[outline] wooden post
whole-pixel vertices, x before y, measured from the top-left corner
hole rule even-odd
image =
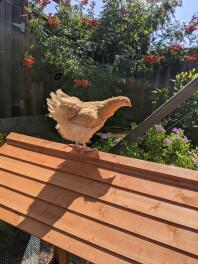
[[[57,248],[55,248],[55,259],[58,263],[59,264],[69,264],[69,256],[68,252],[65,251],[61,249]]]

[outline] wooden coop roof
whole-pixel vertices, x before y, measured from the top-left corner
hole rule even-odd
[[[79,256],[93,263],[124,264],[128,263],[163,264],[198,264],[198,172],[114,155],[100,152],[94,152],[86,154],[80,154],[67,145],[57,143],[18,134],[12,133],[7,137],[7,143],[0,148],[0,219],[14,226],[38,237],[66,251]]]

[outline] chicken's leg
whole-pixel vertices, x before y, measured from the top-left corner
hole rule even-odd
[[[78,142],[75,142],[75,145],[74,145],[77,151],[78,150],[81,148],[81,147]]]
[[[84,153],[85,152],[97,151],[97,148],[91,148],[89,147],[85,144],[83,144],[83,148],[82,148]]]

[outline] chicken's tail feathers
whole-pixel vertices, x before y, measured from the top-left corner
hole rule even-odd
[[[61,104],[61,99],[63,96],[63,95],[61,96],[61,93],[65,94],[60,90],[60,89],[55,92],[51,92],[50,94],[50,98],[47,98],[47,102],[49,114],[49,118],[50,117],[56,120],[56,117],[55,116]]]
[[[60,89],[59,88],[56,92],[56,96],[59,98],[70,98],[70,96],[65,93]]]

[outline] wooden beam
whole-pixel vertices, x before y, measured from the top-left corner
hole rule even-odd
[[[125,137],[112,149],[111,153],[118,153],[122,149],[122,145],[123,141],[128,141],[126,142],[130,143],[134,141],[139,137],[140,137],[144,135],[146,131],[154,125],[160,123],[160,121],[172,112],[180,105],[183,103],[192,96],[194,92],[198,91],[198,77],[197,77],[189,83],[182,89],[176,94],[173,96],[166,102],[141,123],[140,123],[138,127],[131,132]]]
[[[65,251],[56,247],[55,250],[55,258],[58,263],[59,264],[69,264],[69,256],[68,252]]]

